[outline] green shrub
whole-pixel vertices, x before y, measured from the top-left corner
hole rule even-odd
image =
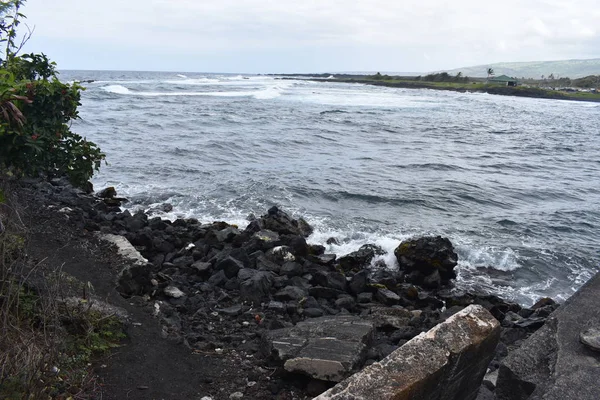
[[[77,119],[82,87],[76,83],[66,84],[59,80],[55,69],[56,65],[43,54],[25,54],[21,56],[16,55],[21,46],[15,43],[16,31],[20,19],[25,17],[18,11],[23,1],[13,0],[14,15],[3,14],[0,26],[0,43],[6,43],[5,55],[0,65],[0,167],[9,168],[21,175],[36,176],[41,174],[50,175],[67,175],[76,186],[84,186],[98,168],[105,156],[96,144],[71,131],[70,125],[73,120]]]

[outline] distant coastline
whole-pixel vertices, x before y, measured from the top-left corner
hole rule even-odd
[[[388,80],[374,79],[368,76],[332,75],[325,77],[310,75],[292,75],[284,76],[279,79],[296,79],[300,77],[307,80],[334,83],[349,83],[364,84],[378,86],[414,89],[446,90],[464,93],[468,92],[485,93],[497,95],[563,100],[594,102],[600,102],[600,94],[590,93],[574,93],[524,86],[502,86],[495,84],[488,84],[484,81],[480,82],[437,82],[419,81],[404,79],[392,79]]]

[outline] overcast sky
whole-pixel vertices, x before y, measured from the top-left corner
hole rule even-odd
[[[505,61],[526,61],[600,57],[600,5],[597,0],[507,0],[500,2],[465,0],[451,1],[435,0],[134,0],[28,0],[23,11],[28,17],[27,23],[37,29],[26,51],[44,52],[57,62],[60,69],[97,69],[267,73],[280,72],[369,71],[422,72]]]

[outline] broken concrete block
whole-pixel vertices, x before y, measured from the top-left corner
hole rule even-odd
[[[488,365],[492,358],[500,335],[500,324],[489,312],[479,305],[472,305],[450,317],[444,322],[412,339],[380,362],[372,364],[360,372],[343,381],[328,391],[319,396],[314,400],[414,400],[472,400],[476,398]]]
[[[372,340],[374,329],[373,323],[355,316],[347,315],[315,318],[299,322],[296,326],[267,332],[263,338],[264,348],[268,354],[276,361],[281,362],[286,370],[290,372],[301,373],[317,379],[338,382],[352,373],[364,363],[368,346]]]

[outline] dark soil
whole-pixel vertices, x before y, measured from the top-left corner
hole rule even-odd
[[[99,361],[94,370],[98,377],[99,387],[93,398],[105,400],[144,399],[178,400],[182,399],[199,400],[206,396],[216,399],[228,399],[233,392],[242,392],[248,399],[278,398],[282,399],[303,398],[288,391],[273,397],[267,378],[274,372],[270,370],[259,370],[250,362],[233,353],[223,355],[195,352],[178,342],[163,338],[162,328],[157,319],[152,316],[148,309],[124,298],[117,292],[115,280],[124,263],[113,246],[99,240],[92,233],[77,227],[66,213],[60,212],[58,207],[50,207],[31,191],[26,190],[21,193],[21,202],[26,205],[24,223],[31,228],[28,255],[41,268],[53,269],[60,266],[66,272],[81,281],[91,283],[96,297],[125,310],[128,315],[127,338],[120,347],[107,358]],[[248,387],[248,381],[257,382],[253,387]]]

